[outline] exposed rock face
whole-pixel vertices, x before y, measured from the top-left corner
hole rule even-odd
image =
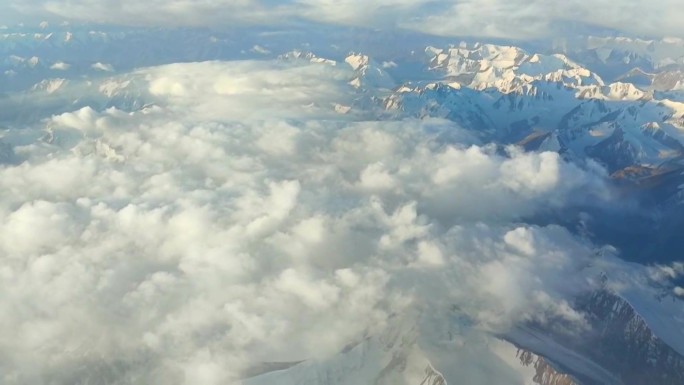
[[[599,143],[591,147],[587,147],[585,151],[588,155],[604,164],[610,172],[614,172],[638,164],[638,151],[633,144],[625,140],[624,131],[619,127],[614,127],[614,130],[610,137]]]
[[[525,327],[527,338],[513,337],[513,341],[518,348],[517,356],[523,366],[534,368],[535,373],[533,380],[536,385],[684,385],[684,356],[664,341],[661,337],[678,341],[682,331],[660,325],[657,329],[659,336],[654,330],[626,299],[606,289],[600,289],[578,298],[574,307],[585,314],[588,328],[583,331],[569,333],[561,332],[559,328],[531,323]],[[537,344],[540,340],[544,341],[542,345]]]
[[[446,381],[441,374],[436,371],[429,365],[425,370],[425,379],[418,385],[447,385]]]
[[[645,321],[626,300],[606,290],[601,290],[581,299],[578,304],[585,310],[593,327],[589,335],[582,339],[591,343],[585,343],[582,349],[590,357],[607,369],[619,376],[626,385],[679,385],[684,384],[684,357],[655,335]]]
[[[533,366],[536,372],[533,378],[534,383],[541,385],[579,385],[570,375],[560,372],[545,359],[544,358],[526,350],[519,349],[517,355],[520,361],[523,366]]]

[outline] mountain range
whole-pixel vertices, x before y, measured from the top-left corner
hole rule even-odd
[[[566,228],[599,244],[612,244],[630,264],[677,263],[683,250],[684,212],[684,41],[676,39],[647,40],[618,37],[581,37],[517,46],[511,42],[491,44],[469,40],[452,43],[440,38],[430,45],[423,36],[414,37],[403,49],[373,50],[380,38],[367,31],[367,38],[351,47],[318,38],[284,47],[279,34],[251,33],[242,39],[229,32],[186,30],[75,30],[62,26],[48,29],[15,28],[0,31],[0,127],[7,131],[25,125],[41,125],[46,119],[70,111],[104,111],[112,107],[130,113],[153,109],[157,101],[145,82],[145,72],[134,69],[177,62],[259,59],[343,68],[351,73],[347,80],[350,102],[318,106],[334,115],[404,121],[438,119],[453,122],[482,143],[493,143],[501,155],[508,151],[553,152],[579,167],[601,169],[622,200],[613,207],[594,207],[590,201],[581,200],[568,212],[548,211],[526,220],[544,223],[562,217]],[[586,314],[587,328],[569,334],[560,321],[543,324],[533,320],[514,326],[505,334],[481,330],[456,306],[427,307],[413,314],[395,314],[383,332],[352,341],[335,356],[285,362],[257,362],[243,375],[243,385],[280,384],[316,385],[353,384],[437,385],[456,384],[591,385],[604,384],[639,385],[684,385],[684,317],[682,299],[654,286],[625,294],[601,285],[574,299],[573,307]],[[13,164],[21,161],[12,149],[19,139],[8,136],[0,137],[0,164]],[[586,273],[599,280],[612,273],[589,265]],[[582,221],[582,211],[600,212],[592,222]],[[45,127],[44,142],[58,140],[49,127]],[[117,156],[113,148],[97,150]],[[123,50],[134,60],[121,60]]]

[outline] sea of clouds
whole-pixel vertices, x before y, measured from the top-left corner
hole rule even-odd
[[[373,120],[359,103],[360,92],[347,83],[356,75],[346,66],[293,61],[243,61],[175,64],[114,76],[101,91],[118,84],[145,102],[143,109],[83,108],[47,116],[38,123],[12,123],[1,139],[10,148],[0,172],[0,384],[106,383],[111,384],[223,384],[239,379],[243,371],[258,362],[295,361],[334,354],[350,342],[383,329],[391,317],[418,307],[459,307],[481,331],[501,334],[520,321],[561,321],[571,329],[587,326],[582,314],[572,308],[572,297],[596,286],[599,270],[617,267],[597,252],[597,246],[561,227],[527,224],[525,218],[581,203],[605,204],[614,198],[601,167],[569,164],[554,152],[530,153],[480,143],[473,135],[444,120]],[[651,269],[651,275],[663,281],[682,270],[676,266]],[[338,105],[356,105],[348,114],[339,113]],[[36,112],[40,114],[41,98],[35,97]]]

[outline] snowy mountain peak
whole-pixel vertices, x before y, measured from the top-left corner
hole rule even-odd
[[[632,101],[649,100],[653,97],[651,93],[643,91],[630,83],[615,82],[605,86],[592,85],[585,87],[578,87],[577,97],[580,99],[598,99],[616,101]]]
[[[613,83],[607,86],[606,93],[607,98],[613,100],[630,100],[632,101],[641,100],[648,96],[646,93],[640,90],[631,83],[626,83],[616,82],[618,83]]]
[[[66,83],[66,79],[59,78],[57,79],[47,79],[40,82],[33,86],[31,89],[35,91],[40,90],[44,91],[50,95],[58,90]]]
[[[345,62],[354,70],[357,76],[349,83],[356,88],[363,88],[391,89],[395,88],[396,84],[389,74],[388,74],[383,66],[377,63],[369,57],[369,56],[357,53],[352,53],[345,58]]]
[[[358,71],[363,69],[363,67],[367,67],[370,63],[370,58],[365,55],[352,53],[345,58],[345,62],[351,66],[353,70]]]
[[[279,59],[284,60],[306,60],[312,63],[317,63],[333,65],[333,66],[338,64],[333,60],[322,58],[317,56],[313,53],[309,51],[293,50],[278,56]]]
[[[447,80],[456,81],[471,88],[479,90],[494,88],[504,93],[519,92],[521,88],[538,80],[549,82],[562,83],[567,87],[577,87],[589,85],[603,85],[602,79],[597,75],[575,63],[562,54],[546,55],[536,54],[530,54],[518,47],[483,44],[469,48],[462,46],[455,48],[442,49],[430,46],[425,49],[431,71],[441,72]]]

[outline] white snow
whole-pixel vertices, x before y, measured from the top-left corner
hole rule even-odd
[[[254,45],[251,50],[253,52],[265,55],[267,55],[271,53],[271,51],[259,45]]]
[[[362,67],[367,66],[369,63],[369,57],[365,55],[355,54],[351,54],[345,58],[345,62],[351,66],[353,70],[357,71],[362,69]]]
[[[71,65],[67,63],[60,61],[58,61],[51,65],[50,69],[62,71],[65,71],[70,69]]]
[[[98,62],[91,65],[91,68],[100,71],[109,72],[113,72],[114,70],[113,66],[109,64]]]

